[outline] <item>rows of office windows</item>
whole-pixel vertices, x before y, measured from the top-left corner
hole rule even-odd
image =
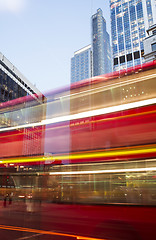
[[[114,71],[118,71],[124,69],[132,67],[135,65],[140,65],[141,63],[141,59],[140,58],[133,61],[134,60],[132,60],[128,62],[121,63],[119,64],[118,62],[118,64],[114,66]],[[142,64],[144,61],[144,59],[142,59]]]
[[[89,51],[85,51],[79,54],[76,54],[71,60],[71,82],[76,82],[90,77],[90,49]]]
[[[11,75],[15,77],[18,81],[20,83],[25,87],[33,94],[35,94],[35,93],[22,79],[14,73],[11,69],[7,67],[8,66],[4,64],[4,62],[0,60],[0,65],[2,65],[10,74],[11,72]]]
[[[144,17],[143,4],[142,0],[110,0],[111,16],[111,22],[112,44],[112,49],[114,61],[114,70],[121,67],[125,64],[129,67],[133,63],[134,66],[135,63],[140,64],[142,60],[142,53],[144,50],[143,41],[146,37]],[[148,21],[149,27],[153,22],[153,17],[151,0],[146,0],[146,4]]]
[[[143,49],[140,53],[140,51],[133,52],[133,54],[131,53],[125,55],[127,56],[123,55],[118,58],[119,57],[114,58],[114,65],[118,65],[120,62],[120,64],[131,61],[134,59],[135,62],[136,59],[140,59],[142,56],[144,52]],[[138,60],[137,62],[139,62]]]
[[[26,96],[27,94],[27,92],[13,80],[13,79],[0,69],[0,102],[4,102],[15,99],[21,97]]]
[[[147,9],[148,21],[150,27],[153,23],[153,19],[152,12],[151,0],[146,0],[146,5]]]

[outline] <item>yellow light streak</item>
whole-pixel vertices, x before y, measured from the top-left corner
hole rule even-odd
[[[6,159],[2,159],[0,160],[0,164],[11,163],[11,164],[16,163],[27,163],[34,162],[55,161],[72,160],[93,158],[110,157],[129,156],[141,154],[156,153],[156,145],[151,145],[153,146],[142,146],[130,148],[117,149],[113,149],[108,151],[103,151],[89,152],[77,153],[62,155],[56,155],[45,157],[47,156],[30,157],[16,158]]]

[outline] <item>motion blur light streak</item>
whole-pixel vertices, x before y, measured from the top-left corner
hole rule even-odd
[[[156,104],[156,98],[152,98],[154,99],[150,99],[137,102],[125,104],[120,105],[106,108],[94,110],[86,112],[84,112],[72,115],[61,117],[56,118],[52,119],[42,120],[42,124],[48,124],[60,122],[67,121],[69,121],[77,119],[91,117],[104,114],[118,112],[118,111],[122,111],[134,108],[141,107],[153,104]]]
[[[0,164],[11,163],[11,164],[16,163],[36,162],[44,161],[49,160],[47,161],[53,160],[57,161],[57,160],[61,161],[71,159],[71,160],[82,159],[91,159],[97,157],[97,158],[106,157],[120,156],[125,155],[123,156],[141,154],[156,153],[156,145],[153,145],[149,146],[141,146],[132,148],[122,149],[116,150],[118,149],[113,149],[110,151],[90,152],[75,154],[74,153],[69,155],[56,155],[52,156],[30,157],[22,158],[22,157],[14,159],[15,158],[3,160],[0,160]]]
[[[38,233],[48,235],[52,235],[66,237],[74,238],[78,239],[93,240],[108,240],[106,239],[95,238],[87,237],[79,236],[70,234],[55,232],[51,231],[47,231],[35,229],[27,228],[18,227],[14,226],[0,225],[0,229],[15,231],[29,232],[30,234],[30,232],[33,233]]]
[[[135,81],[140,82],[155,78],[156,76],[156,74],[151,74],[153,75],[148,75],[148,78],[147,76],[145,77],[136,78],[131,80],[125,81],[122,83],[122,87],[127,86],[127,82],[128,84],[135,83]],[[93,94],[99,92],[100,92],[100,88],[102,92],[105,88],[106,91],[106,89],[110,89],[117,88],[117,86],[121,86],[121,83],[115,82],[117,83],[113,83],[109,84],[109,83],[105,86],[99,87],[95,89],[97,90],[94,90]],[[88,89],[88,90],[77,93],[72,94],[63,96],[61,97],[62,99],[64,98],[71,97],[69,98],[74,97],[75,97],[75,96],[83,94],[84,96],[88,94],[88,93],[93,91],[92,87],[91,89]],[[104,80],[101,76],[100,80]],[[59,99],[54,99],[57,100]]]
[[[135,168],[129,169],[118,169],[112,170],[114,169],[109,170],[105,170],[89,171],[83,171],[67,172],[51,172],[48,174],[53,175],[75,175],[79,174],[77,175],[82,174],[95,174],[110,173],[117,173],[132,172],[143,172],[152,171],[156,171],[156,167],[153,167],[149,168],[137,168],[133,169]]]
[[[104,122],[112,120],[116,120],[121,119],[133,117],[144,115],[145,115],[145,112],[139,112],[141,113],[136,113],[117,116],[104,118],[103,119],[93,120],[88,119],[88,121],[83,121],[79,122],[79,125],[86,125],[94,123]],[[47,129],[45,130],[48,131],[53,129],[57,129],[66,128],[70,126],[71,128],[74,124],[73,123],[69,123],[69,126],[68,124],[66,125],[58,126],[54,126]],[[150,111],[146,112],[146,116],[148,114],[152,114],[156,113],[156,110],[152,110],[154,111]],[[43,131],[40,129],[34,129],[35,133],[38,133]],[[8,135],[2,135],[4,136],[0,136],[0,139],[7,138],[8,138]],[[23,133],[19,131],[19,133],[16,133],[16,136],[23,135]],[[9,136],[15,136],[15,134],[9,134]],[[16,126],[15,129],[12,130],[18,129],[17,128]],[[4,129],[0,129],[0,131],[5,129],[3,128]],[[35,127],[35,125],[32,126]],[[25,126],[27,125],[22,125]]]
[[[132,240],[152,240],[155,235],[156,223],[156,189],[155,185],[156,173],[156,61],[118,72],[78,82],[67,87],[52,91],[45,96],[41,102],[28,98],[21,99],[0,104],[0,200],[2,204],[1,223],[19,225],[22,227],[0,225],[1,229],[27,232],[26,236],[31,233],[48,234],[58,239],[71,238],[85,240],[109,239]],[[36,230],[40,227],[45,230]],[[15,236],[20,233],[14,232]],[[2,232],[9,234],[6,230]],[[53,228],[53,232],[48,230]]]
[[[117,112],[140,107],[156,104],[156,98],[152,98],[154,99],[149,99],[136,102],[132,103],[124,104],[116,106],[105,108],[98,109],[90,111],[66,116],[43,120],[40,122],[33,123],[29,124],[20,125],[13,127],[1,128],[0,131],[1,132],[7,131],[16,130],[23,128],[27,128],[41,126],[49,124],[62,122],[74,120],[78,119],[91,117],[104,114]]]

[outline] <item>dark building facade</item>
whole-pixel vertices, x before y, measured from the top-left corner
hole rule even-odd
[[[8,101],[25,96],[30,95],[31,95],[35,98],[34,94],[38,94],[39,95],[41,94],[36,87],[27,80],[18,70],[13,64],[9,62],[7,58],[1,53],[0,54],[0,102],[4,102]]]

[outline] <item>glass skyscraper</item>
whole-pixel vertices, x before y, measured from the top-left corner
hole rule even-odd
[[[106,30],[106,22],[103,16],[102,10],[99,7],[96,14],[94,14],[91,18],[91,28],[92,32],[91,45],[85,46],[87,47],[82,48],[74,53],[74,57],[71,60],[71,83],[73,83],[81,80],[111,72],[112,70],[111,48],[110,47],[110,37],[107,31]]]
[[[74,56],[75,57],[71,58],[71,83],[72,83],[85,79],[90,78],[92,73],[91,72],[91,62],[92,64],[91,57],[91,45],[89,45],[85,47],[75,52],[74,51]]]
[[[99,8],[96,13],[92,16],[92,42],[93,62],[93,76],[97,76],[103,74],[108,73],[112,71],[111,53],[110,44],[110,38],[108,33],[106,30],[106,20],[104,19],[102,10]]]
[[[114,71],[141,64],[144,62],[143,56],[144,50],[143,41],[146,36],[146,31],[150,26],[156,22],[156,0],[110,0],[111,20],[112,47],[113,61],[113,69]]]

